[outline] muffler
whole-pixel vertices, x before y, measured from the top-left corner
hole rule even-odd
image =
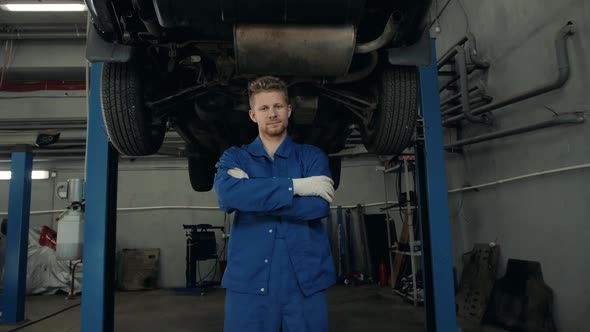
[[[342,76],[348,73],[355,50],[355,30],[352,25],[340,26],[313,26],[291,25],[255,25],[237,24],[234,30],[234,41],[237,72],[241,74],[263,74],[285,76]]]

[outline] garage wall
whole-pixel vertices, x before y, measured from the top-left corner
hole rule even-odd
[[[559,331],[582,331],[590,322],[590,285],[587,281],[590,268],[584,253],[590,251],[588,219],[590,212],[590,168],[538,177],[468,192],[450,194],[450,210],[456,264],[460,266],[460,253],[470,250],[474,243],[495,241],[501,245],[502,265],[498,274],[503,275],[507,258],[514,258],[538,261],[542,264],[545,281],[554,290],[557,326]],[[590,100],[587,93],[590,83],[590,3],[583,0],[522,2],[506,0],[487,2],[461,0],[465,8],[471,30],[477,38],[479,52],[491,62],[491,69],[483,79],[488,88],[488,92],[496,101],[554,80],[557,76],[554,42],[557,30],[570,20],[577,24],[577,33],[567,41],[572,72],[570,80],[562,89],[497,111],[493,128],[472,124],[464,130],[465,137],[544,120],[554,115],[546,107],[561,113],[590,111]],[[558,127],[466,147],[464,155],[447,154],[447,171],[450,189],[473,185],[550,169],[590,163],[590,122],[578,126]],[[436,26],[440,27],[440,33],[433,32],[437,37],[437,46],[440,54],[463,35],[467,27],[464,14],[457,0],[452,0]],[[446,140],[453,136],[451,132],[446,132]],[[438,1],[439,10],[446,1]]]
[[[147,211],[119,212],[117,223],[117,251],[126,248],[161,248],[160,287],[179,287],[184,285],[185,253],[185,233],[181,225],[205,223],[215,225],[224,225],[224,215],[221,211],[193,210],[153,210]],[[190,187],[185,161],[170,161],[162,162],[121,163],[119,174],[118,207],[175,206],[217,206],[217,198],[214,192],[196,193]],[[343,164],[341,186],[337,193],[334,205],[355,205],[359,203],[371,203],[384,201],[383,173],[375,169],[381,164],[376,158],[357,158],[352,160],[345,160]],[[63,209],[66,205],[53,194],[56,184],[74,177],[83,177],[83,163],[61,163],[57,164],[37,163],[39,167],[57,172],[57,178],[50,180],[37,180],[33,182],[32,211],[40,210]],[[39,227],[45,224],[58,228],[52,221],[53,215],[31,216],[31,227]],[[0,181],[0,212],[5,212],[7,207],[8,181]],[[210,271],[213,261],[201,262],[201,271]],[[223,243],[217,231],[219,246]],[[379,212],[374,209],[368,209],[368,213]]]

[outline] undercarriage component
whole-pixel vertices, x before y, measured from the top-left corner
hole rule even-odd
[[[314,76],[342,76],[347,74],[353,57],[355,45],[355,31],[354,26],[305,26],[283,25],[236,25],[234,38],[235,44],[236,66],[238,73],[245,74]]]
[[[355,95],[355,94],[349,91],[341,90],[325,87],[321,87],[323,96],[337,102],[350,111],[361,120],[362,123],[367,124],[371,121],[372,113],[377,108],[377,103],[365,97]]]
[[[358,53],[369,53],[375,51],[379,49],[391,41],[391,40],[395,34],[396,30],[395,19],[393,13],[387,21],[383,31],[381,35],[376,39],[369,42],[364,43],[356,45],[355,52]]]
[[[378,63],[378,52],[374,51],[369,54],[369,62],[366,66],[359,70],[350,73],[345,76],[339,77],[335,79],[330,83],[334,84],[344,84],[359,81],[366,78],[373,72],[376,67]]]
[[[318,96],[294,96],[292,99],[293,108],[293,112],[291,118],[295,124],[309,125],[313,124],[318,108]]]
[[[356,23],[360,18],[366,0],[349,0],[345,2],[338,0],[285,0],[281,1],[271,0],[243,1],[227,1],[219,0],[197,1],[159,0],[154,0],[154,5],[160,25],[170,28],[192,26],[197,26],[202,23],[217,22],[231,23],[236,22],[268,22],[283,23],[296,21],[301,23],[310,24],[324,23],[337,24]]]

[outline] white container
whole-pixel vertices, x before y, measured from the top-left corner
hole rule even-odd
[[[83,238],[84,215],[78,211],[72,211],[70,210],[59,220],[58,225],[57,237],[56,254],[58,260],[77,260],[82,258]]]

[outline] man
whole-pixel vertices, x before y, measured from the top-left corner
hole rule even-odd
[[[228,263],[221,285],[227,289],[226,297],[224,331],[229,332],[242,331],[277,332],[281,329],[286,332],[327,331],[328,326],[325,290],[335,283],[335,272],[329,243],[320,219],[328,215],[334,192],[327,159],[324,153],[316,147],[294,143],[287,132],[288,121],[292,111],[285,83],[274,77],[267,76],[256,79],[249,84],[250,119],[258,125],[259,135],[251,144],[228,149],[218,161],[215,185],[220,207],[227,212],[236,212],[232,226],[228,250]]]

